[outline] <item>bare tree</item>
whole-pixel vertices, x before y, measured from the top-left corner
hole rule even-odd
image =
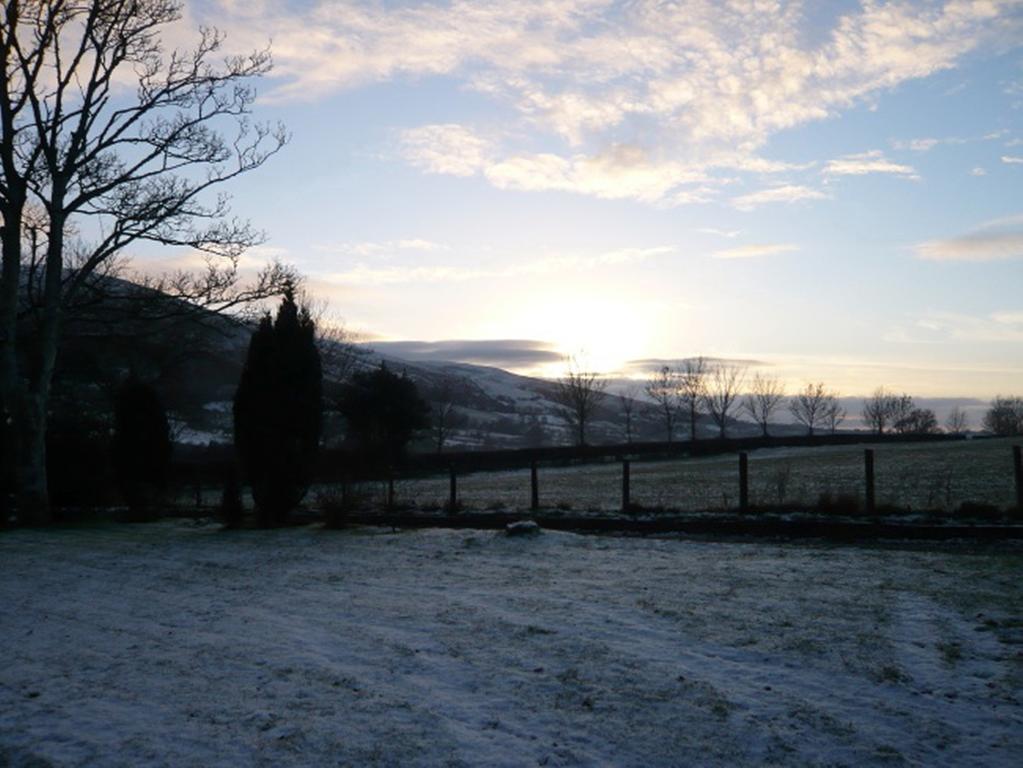
[[[640,393],[640,389],[636,384],[631,384],[619,392],[617,396],[624,420],[626,443],[632,443],[633,439],[633,420],[636,403]]]
[[[360,344],[357,335],[343,324],[326,324],[317,326],[317,343],[323,365],[325,376],[335,383],[346,383],[358,368],[365,363],[372,349]]]
[[[841,404],[836,393],[829,393],[824,404],[823,415],[823,423],[831,434],[835,434],[839,426],[847,418],[847,411]]]
[[[864,422],[877,434],[883,434],[887,426],[892,423],[896,409],[899,403],[899,398],[883,387],[878,387],[864,403],[862,414]]]
[[[910,395],[904,393],[892,397],[890,417],[892,425],[896,432],[903,434],[913,433],[916,429],[919,415],[913,399]]]
[[[646,395],[653,401],[653,408],[661,419],[664,425],[667,443],[671,443],[674,433],[675,424],[679,414],[680,400],[679,380],[677,375],[669,366],[663,366],[652,374],[645,386]]]
[[[455,409],[453,388],[450,380],[445,379],[431,405],[431,418],[434,441],[437,453],[441,453],[449,436]]]
[[[0,32],[0,217],[3,221],[0,290],[0,400],[12,419],[5,446],[18,446],[16,481],[25,518],[43,523],[49,519],[44,438],[61,321],[67,306],[129,245],[146,242],[190,248],[207,256],[207,270],[196,278],[169,277],[154,287],[176,290],[180,299],[214,296],[213,306],[227,309],[256,295],[264,298],[281,289],[271,278],[243,297],[234,291],[240,253],[263,237],[244,222],[231,219],[226,195],[206,195],[238,176],[259,167],[288,141],[284,128],[251,123],[248,116],[256,94],[247,83],[269,71],[271,63],[268,50],[214,62],[223,41],[219,32],[204,29],[193,52],[165,54],[159,29],[182,18],[180,0],[6,0]],[[46,245],[35,267],[38,289],[33,301],[37,329],[31,345],[21,354],[17,348],[19,295],[26,283],[23,271],[24,211],[32,198],[46,210]],[[93,236],[90,242],[68,243],[67,234],[76,221]],[[123,96],[126,82],[136,85],[131,96]],[[233,137],[220,132],[234,124]]]
[[[687,416],[690,440],[695,441],[697,437],[697,421],[706,398],[707,392],[707,385],[708,365],[706,359],[702,357],[684,359],[678,369],[678,389],[680,406]]]
[[[745,380],[746,367],[727,364],[718,364],[713,367],[707,382],[707,392],[705,396],[705,403],[713,419],[718,426],[720,438],[725,438],[728,418],[730,412],[735,405]]]
[[[586,370],[575,357],[567,357],[566,362],[566,373],[556,381],[554,400],[564,408],[570,425],[575,433],[578,446],[586,444],[586,428],[604,397],[607,382],[597,373]]]
[[[807,427],[808,435],[813,435],[816,428],[826,423],[829,407],[833,402],[837,407],[837,399],[826,390],[825,385],[821,382],[807,383],[804,388],[793,397],[789,405],[790,412],[799,423]]]
[[[743,402],[743,407],[753,420],[761,426],[763,436],[768,437],[768,426],[772,415],[784,398],[784,387],[776,377],[771,377],[756,373],[753,378],[750,390]]]
[[[956,435],[962,435],[967,431],[969,424],[969,419],[967,414],[964,409],[959,406],[955,406],[948,414],[945,421],[945,429],[948,433]]]

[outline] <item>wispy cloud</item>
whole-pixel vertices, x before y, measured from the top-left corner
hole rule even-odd
[[[917,318],[910,327],[895,329],[886,336],[886,340],[901,343],[926,344],[938,344],[953,341],[972,343],[1016,344],[1023,341],[1023,312],[1013,312],[993,313],[986,315],[973,315],[949,312],[931,312]]]
[[[723,230],[718,228],[708,227],[703,227],[696,230],[698,232],[715,235],[729,239],[733,239],[741,234],[741,230]]]
[[[1001,157],[1001,161],[1006,164],[1016,165],[1023,164],[1023,157],[1019,156],[1003,155]]]
[[[510,266],[467,266],[456,264],[397,264],[384,266],[359,262],[345,269],[318,276],[322,280],[334,284],[373,286],[418,283],[453,283],[483,279],[503,279],[526,275],[541,275],[615,267],[639,263],[652,258],[674,254],[677,250],[676,246],[660,245],[647,247],[628,247],[593,253],[552,253],[533,259],[517,260]]]
[[[409,361],[451,361],[496,366],[512,369],[562,361],[564,354],[555,350],[553,344],[544,341],[508,339],[482,340],[397,341],[380,341],[373,344],[374,351]]]
[[[515,129],[491,145],[470,128],[450,123],[425,126],[403,136],[403,156],[427,172],[469,176],[487,168],[486,179],[503,188],[567,190],[597,196],[680,203],[712,198],[713,184],[693,179],[716,169],[775,174],[793,167],[755,154],[774,133],[832,116],[907,81],[953,68],[970,52],[999,41],[1018,42],[1022,29],[1013,0],[931,3],[866,3],[841,15],[826,35],[808,35],[801,4],[680,0],[671,4],[644,0],[623,4],[607,0],[461,0],[413,5],[368,2],[252,3],[219,0],[191,9],[195,19],[232,30],[232,42],[245,49],[273,38],[276,86],[267,99],[312,99],[328,92],[397,79],[446,76],[498,103]],[[517,137],[540,134],[561,142],[544,155],[530,151]],[[616,160],[622,147],[639,147],[643,162]]]
[[[866,152],[848,155],[829,161],[825,167],[824,174],[833,176],[877,174],[888,174],[900,176],[912,179],[919,179],[917,172],[910,166],[893,162],[887,159],[881,150],[872,150]]]
[[[313,249],[320,252],[342,255],[350,255],[363,257],[374,256],[385,256],[402,252],[435,252],[451,250],[449,246],[420,238],[379,241],[347,242],[331,244],[322,244],[314,245]]]
[[[718,259],[743,259],[754,258],[796,251],[799,250],[798,246],[791,244],[751,244],[730,249],[720,250],[712,253],[711,256]]]
[[[917,256],[922,259],[936,261],[955,261],[984,262],[1023,258],[1023,215],[1008,217],[989,222],[964,235],[927,241],[913,246]]]
[[[413,165],[427,172],[460,176],[471,176],[484,167],[488,161],[490,146],[487,141],[461,125],[448,123],[429,125],[403,131],[400,138],[400,152]]]
[[[732,198],[732,205],[741,210],[751,210],[764,204],[779,203],[791,203],[803,200],[826,199],[827,195],[821,190],[801,185],[785,184],[760,190]]]

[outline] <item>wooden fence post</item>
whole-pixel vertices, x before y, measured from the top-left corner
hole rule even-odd
[[[631,506],[630,497],[630,462],[626,458],[622,463],[623,474],[622,475],[622,512],[628,512]]]
[[[741,512],[747,512],[749,507],[748,488],[748,456],[746,452],[739,452],[739,507]]]
[[[1013,457],[1014,475],[1016,495],[1016,511],[1017,517],[1023,517],[1023,448],[1016,444],[1013,448]]]
[[[535,459],[531,464],[530,470],[531,484],[531,509],[536,512],[539,508],[538,468]]]
[[[449,465],[449,508],[451,512],[455,512],[457,508],[457,482],[455,469],[453,465]]]
[[[876,511],[875,492],[874,455],[873,449],[865,449],[864,457],[865,461],[866,505],[866,510],[868,514],[872,514]]]

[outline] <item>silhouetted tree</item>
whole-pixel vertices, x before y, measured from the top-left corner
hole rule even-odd
[[[937,419],[933,410],[922,408],[913,408],[905,415],[900,418],[896,425],[897,431],[902,434],[933,434],[939,431]]]
[[[789,409],[794,418],[801,424],[807,427],[808,435],[813,435],[816,429],[825,423],[829,404],[834,400],[837,404],[837,399],[828,392],[822,382],[807,383],[804,388],[793,397],[789,404]]]
[[[152,507],[166,487],[172,449],[170,429],[164,408],[154,388],[134,376],[130,376],[119,388],[115,402],[114,430],[111,447],[112,463],[119,488],[134,517],[140,519],[152,515]]]
[[[1023,435],[1023,398],[1017,397],[1008,397],[996,396],[990,406],[983,419],[983,425],[986,430],[1000,436],[1012,436]]]
[[[707,396],[707,385],[708,365],[706,359],[702,357],[684,359],[676,372],[678,390],[679,406],[688,418],[689,434],[690,440],[695,441],[697,437],[697,421]]]
[[[847,415],[847,411],[841,404],[836,393],[829,393],[825,402],[823,412],[823,423],[831,434],[835,434],[839,425],[844,421]]]
[[[0,32],[0,244],[0,396],[11,414],[6,451],[13,452],[21,512],[27,520],[41,523],[50,520],[45,437],[62,319],[82,291],[130,246],[144,242],[187,247],[210,256],[209,268],[196,277],[168,278],[161,283],[184,297],[205,296],[222,308],[252,293],[236,290],[238,258],[246,247],[261,240],[261,234],[230,218],[226,196],[213,194],[222,184],[261,165],[288,141],[283,128],[250,123],[247,116],[256,95],[248,82],[270,71],[269,51],[220,58],[221,36],[213,30],[202,31],[194,51],[167,55],[159,31],[181,20],[182,3],[177,0],[82,0],[73,3],[60,0],[5,1]],[[35,198],[45,210],[45,239],[25,253],[27,208]],[[25,311],[31,312],[35,334],[22,350],[19,329]],[[91,242],[69,240],[76,221],[90,221]],[[221,133],[234,124],[234,136]],[[266,283],[255,287],[265,297]]]
[[[949,434],[960,435],[966,432],[969,422],[969,418],[964,409],[959,406],[955,406],[948,414],[945,421],[945,429]]]
[[[891,412],[890,416],[893,429],[900,434],[909,434],[917,430],[915,411],[917,410],[914,400],[910,395],[905,393],[891,397]]]
[[[631,443],[633,439],[633,421],[635,408],[640,391],[639,387],[633,384],[628,386],[617,395],[623,418],[626,443]]]
[[[429,427],[430,407],[420,395],[415,383],[404,373],[396,375],[383,363],[376,369],[356,372],[343,388],[338,408],[347,421],[349,436],[355,439],[360,449],[369,460],[380,464],[393,465],[401,463],[406,446],[416,431]]]
[[[293,288],[287,288],[275,319],[266,313],[253,334],[234,401],[235,444],[245,477],[250,485],[260,526],[282,525],[288,513],[305,497],[314,467],[320,437],[322,409],[322,369],[315,339],[315,325],[307,311],[297,305]]]
[[[707,382],[707,391],[704,399],[708,409],[719,430],[719,438],[725,438],[728,417],[738,398],[745,379],[746,367],[727,364],[717,364],[712,369]]]
[[[883,387],[879,387],[864,403],[862,415],[864,421],[872,431],[878,434],[883,434],[886,427],[892,423],[896,410],[899,405],[899,398]]]
[[[442,452],[449,435],[455,410],[453,388],[450,380],[445,380],[435,398],[431,407],[431,417],[434,442],[437,454]]]
[[[679,414],[680,402],[679,383],[677,374],[669,366],[663,366],[652,374],[645,386],[646,395],[653,401],[653,408],[664,424],[666,440],[669,444],[673,438],[675,422]]]
[[[768,426],[772,415],[784,398],[784,387],[776,377],[771,377],[756,373],[751,384],[751,390],[746,396],[743,402],[744,409],[756,423],[760,425],[764,437],[768,437]]]
[[[597,372],[585,370],[579,360],[570,356],[566,361],[566,373],[555,382],[554,401],[564,408],[569,423],[575,434],[576,443],[581,446],[586,444],[586,428],[605,396],[606,382]]]

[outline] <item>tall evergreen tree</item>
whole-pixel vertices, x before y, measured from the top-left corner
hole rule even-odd
[[[320,438],[322,403],[322,373],[320,357],[315,341],[315,325],[306,308],[297,306],[293,289],[288,287],[274,320],[268,312],[262,319],[252,337],[234,402],[235,446],[254,499],[260,526],[282,525],[288,513],[304,498],[312,475]]]
[[[117,482],[125,501],[136,519],[142,519],[149,516],[151,506],[166,487],[172,449],[169,425],[164,408],[154,388],[133,375],[122,384],[116,396],[114,433],[112,443],[112,458]]]

